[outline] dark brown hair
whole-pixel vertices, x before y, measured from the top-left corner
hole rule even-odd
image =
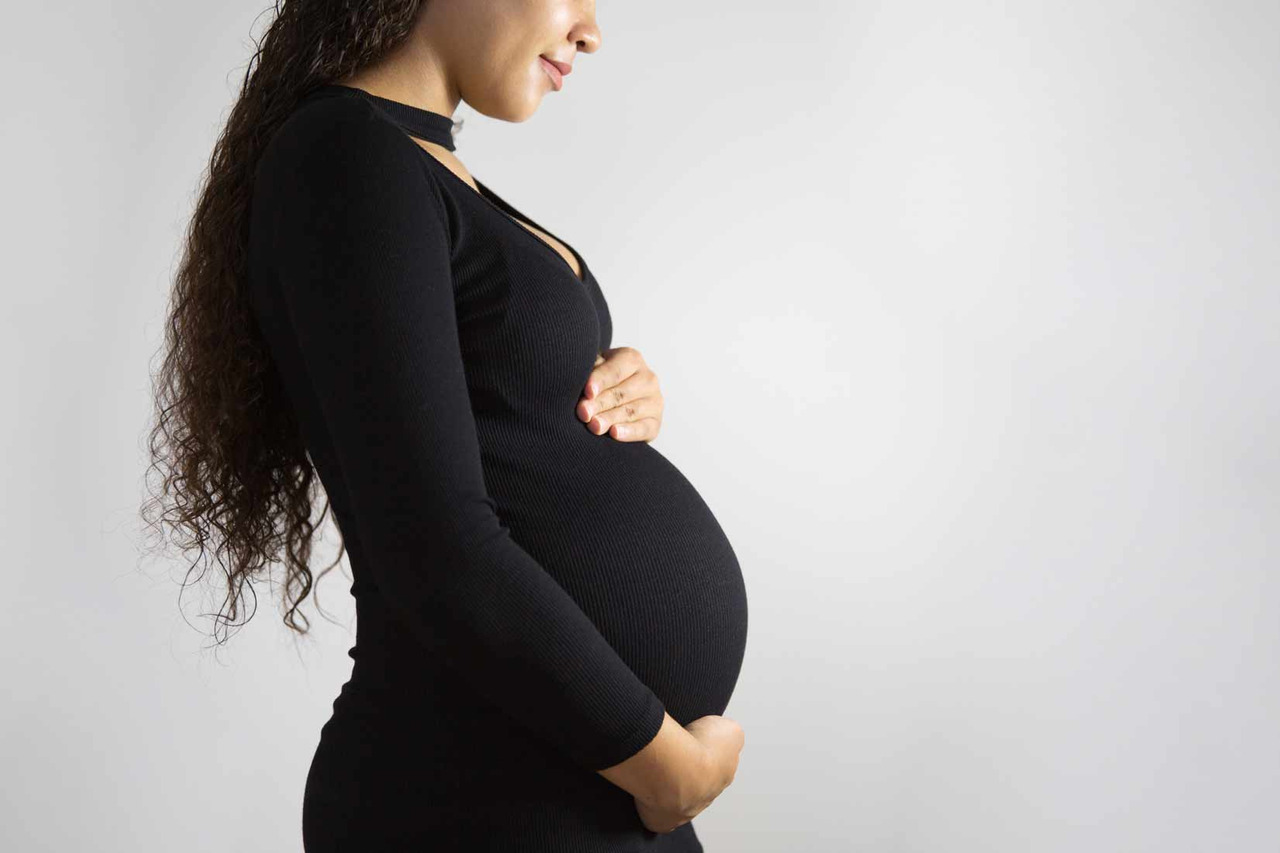
[[[299,635],[306,634],[310,622],[298,609],[316,582],[309,567],[313,535],[329,510],[328,500],[316,518],[312,505],[322,489],[250,308],[245,284],[249,211],[255,166],[267,142],[302,97],[315,86],[344,78],[384,56],[408,38],[424,0],[278,0],[272,19],[249,61],[238,96],[214,148],[186,235],[170,295],[161,368],[152,375],[155,413],[148,435],[147,497],[141,511],[146,529],[158,534],[163,551],[166,530],[184,553],[195,555],[186,576],[212,560],[226,579],[226,596],[215,618],[214,630],[235,624],[247,582],[251,595],[255,578],[269,579],[272,563],[285,564],[283,623]],[[345,546],[320,577],[339,564]]]

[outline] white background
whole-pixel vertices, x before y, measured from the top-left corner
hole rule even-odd
[[[601,45],[527,123],[493,121],[464,106],[457,153],[480,179],[584,252],[611,302],[615,344],[637,346],[662,379],[667,421],[655,445],[696,483],[733,541],[746,575],[751,613],[746,665],[728,712],[747,733],[736,783],[694,822],[708,851],[943,851],[947,853],[1280,850],[1280,632],[1278,407],[1280,7],[1266,2],[688,2],[600,3]],[[216,591],[178,593],[183,558],[142,559],[138,524],[149,394],[170,282],[196,189],[263,20],[259,3],[26,4],[7,17],[0,167],[6,289],[3,317],[5,594],[0,609],[0,846],[9,851],[299,851],[302,786],[318,733],[351,666],[349,579],[333,571],[319,588],[334,625],[313,613],[313,639],[295,647],[280,620],[275,589],[259,586],[257,615],[216,657],[206,647]]]

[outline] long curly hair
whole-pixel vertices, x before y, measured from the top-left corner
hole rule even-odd
[[[145,530],[157,534],[164,551],[166,530],[185,554],[195,554],[181,588],[197,569],[199,582],[208,563],[216,562],[226,580],[226,595],[216,615],[213,634],[216,641],[221,627],[236,626],[247,587],[256,608],[255,578],[269,580],[272,563],[285,564],[283,622],[299,636],[307,634],[309,621],[298,609],[317,581],[340,563],[346,546],[315,579],[309,566],[313,535],[330,509],[327,497],[318,515],[313,508],[323,491],[249,305],[246,283],[249,212],[255,166],[267,142],[305,94],[320,84],[343,79],[388,54],[407,39],[425,0],[276,0],[273,17],[249,61],[237,99],[214,146],[183,245],[168,304],[162,365],[152,376],[155,416],[148,434],[147,496],[140,508]]]

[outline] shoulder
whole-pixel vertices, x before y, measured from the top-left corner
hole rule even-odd
[[[402,192],[427,188],[435,195],[434,178],[426,168],[417,145],[407,134],[363,99],[338,95],[312,95],[299,102],[272,135],[262,152],[256,167],[256,179],[281,190],[305,184],[314,190],[333,189]]]
[[[255,167],[250,203],[250,253],[263,257],[309,257],[306,263],[337,263],[339,255],[348,260],[376,253],[385,261],[388,250],[450,253],[454,234],[437,179],[424,163],[428,155],[398,126],[362,100],[343,96],[304,98],[283,121],[265,145]]]

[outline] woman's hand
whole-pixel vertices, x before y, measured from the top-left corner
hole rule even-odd
[[[636,797],[635,805],[642,824],[651,831],[657,833],[668,833],[689,822],[709,806],[734,781],[744,740],[742,728],[736,721],[726,717],[712,715],[694,720],[684,729],[698,741],[703,758],[696,769],[682,773],[678,790],[666,791],[660,801],[652,802]]]
[[[618,441],[651,441],[657,434],[661,426],[664,403],[656,374],[648,367],[638,350],[624,346],[604,350],[597,358],[577,407],[578,417],[597,435],[609,433]]]

